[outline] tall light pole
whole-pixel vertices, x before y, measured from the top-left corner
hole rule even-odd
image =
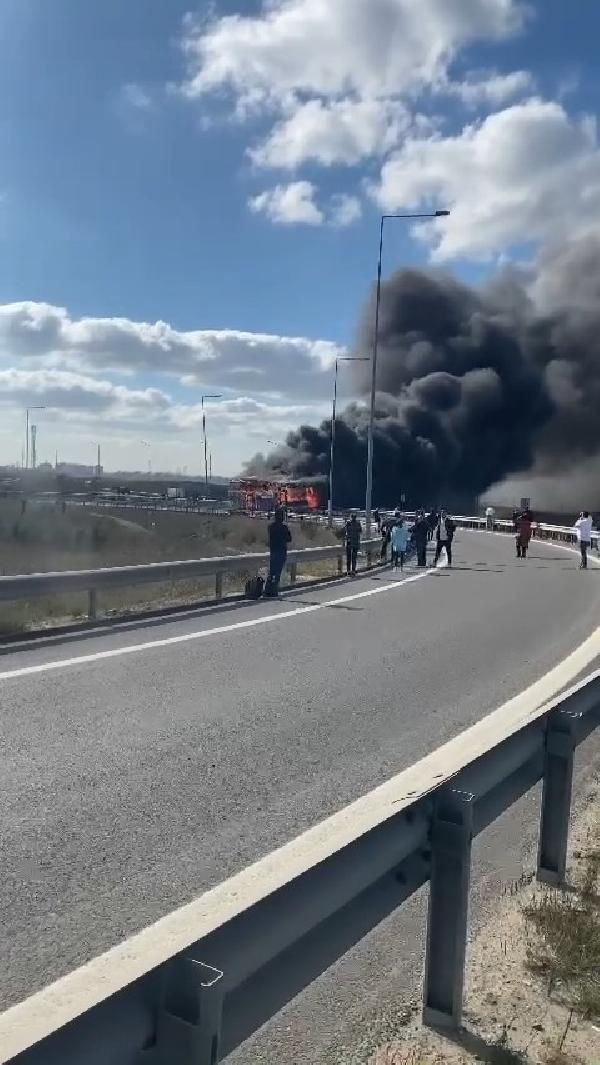
[[[27,407],[26,408],[26,450],[25,467],[29,469],[29,451],[30,429],[30,411],[35,410],[46,410],[46,405],[32,405]]]
[[[207,444],[206,421],[206,417],[204,409],[204,400],[222,399],[222,394],[202,394],[201,398],[202,420],[202,424],[204,440],[204,455],[205,477],[205,483],[208,487],[209,476],[208,478],[208,457]]]
[[[331,528],[333,521],[333,499],[334,465],[336,425],[337,388],[338,376],[338,367],[340,362],[366,362],[370,361],[368,357],[338,356],[335,361],[334,382],[330,442],[329,485],[328,512],[328,523]]]
[[[375,325],[373,347],[370,408],[368,435],[366,483],[366,535],[369,536],[371,528],[372,496],[373,478],[373,445],[377,371],[378,343],[381,289],[384,223],[388,220],[397,219],[412,220],[441,218],[449,215],[451,211],[443,209],[428,213],[398,214],[385,214],[381,216],[377,284]]]

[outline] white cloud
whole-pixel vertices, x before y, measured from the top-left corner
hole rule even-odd
[[[263,213],[274,223],[283,225],[304,224],[318,226],[326,223],[337,228],[345,227],[360,219],[362,212],[361,201],[355,196],[347,194],[333,194],[324,210],[315,203],[316,187],[311,182],[299,181],[284,185],[279,185],[263,192],[250,200],[251,209],[256,213]]]
[[[472,74],[461,82],[448,81],[441,86],[441,90],[459,97],[467,106],[474,107],[483,104],[487,104],[497,107],[516,97],[530,94],[534,91],[535,85],[534,80],[530,72],[519,70],[507,74],[491,73],[480,75]]]
[[[188,19],[184,45],[190,70],[182,91],[192,98],[226,87],[238,98],[278,105],[282,94],[309,94],[331,97],[355,94],[364,98],[388,97],[437,80],[461,48],[479,39],[503,39],[521,28],[528,9],[520,0],[421,0],[418,4],[411,0],[270,0],[256,16],[229,15],[207,21]]]
[[[398,143],[401,133],[409,127],[410,117],[406,109],[399,101],[385,100],[360,100],[347,98],[328,102],[319,99],[313,99],[297,105],[291,114],[276,124],[265,141],[249,153],[257,166],[294,170],[307,161],[312,160],[324,166],[336,164],[354,165],[369,156],[384,154]]]
[[[22,405],[35,403],[43,404],[48,410],[109,416],[115,421],[127,421],[138,418],[142,423],[148,419],[168,412],[171,402],[167,394],[156,388],[130,389],[120,384],[68,371],[59,371],[51,369],[23,370],[12,367],[0,371],[0,404],[4,406]]]
[[[23,423],[19,408],[36,403],[44,406],[36,414],[40,460],[53,459],[55,451],[76,461],[92,460],[92,441],[101,441],[105,461],[113,468],[145,468],[149,457],[154,457],[154,468],[189,464],[192,471],[200,467],[198,444],[201,434],[203,413],[200,402],[184,403],[158,388],[129,388],[119,383],[85,374],[51,369],[25,370],[12,367],[0,370],[0,462],[10,462],[16,458],[23,434]],[[235,473],[257,448],[267,449],[267,438],[280,440],[302,421],[314,422],[328,416],[329,396],[316,402],[266,402],[250,396],[240,396],[211,405],[209,415],[211,449],[215,449],[219,473]],[[151,452],[143,449],[142,440],[150,442]]]
[[[261,142],[248,150],[256,167],[296,171],[309,161],[327,167],[336,165],[355,166],[364,160],[385,157],[411,128],[422,128],[424,117],[414,113],[419,93],[443,92],[457,95],[471,106],[476,101],[502,101],[523,91],[526,77],[522,72],[453,84],[450,77],[452,65],[461,50],[479,40],[502,40],[522,29],[530,7],[522,0],[374,0],[264,0],[256,15],[237,14],[185,20],[183,46],[189,70],[180,91],[192,101],[209,97],[229,101],[237,119],[266,118],[271,128]],[[314,201],[314,190],[308,181],[279,186],[250,200],[251,207],[277,222],[320,224],[324,217]]]
[[[451,209],[451,217],[420,228],[423,239],[431,242],[435,259],[441,260],[459,256],[488,257],[523,241],[557,240],[589,229],[600,209],[600,154],[595,124],[591,119],[572,120],[560,104],[533,99],[489,115],[486,119],[466,126],[458,136],[448,137],[438,135],[409,139],[383,166],[379,185],[372,192],[383,210],[412,209],[435,203]]]
[[[332,197],[331,212],[331,222],[334,226],[343,227],[350,225],[361,217],[362,209],[361,204],[359,199],[353,196],[344,194],[340,194]]]
[[[298,181],[283,185],[279,185],[258,195],[250,200],[251,209],[256,213],[263,213],[274,222],[282,224],[300,224],[321,225],[324,221],[324,215],[314,201],[316,189],[312,183],[307,181]]]
[[[187,385],[206,386],[226,392],[245,392],[265,396],[317,397],[323,394],[324,382],[341,347],[329,341],[227,330],[178,331],[165,322],[147,323],[121,318],[72,318],[65,309],[48,304],[25,301],[0,306],[0,359],[22,362],[30,370],[38,367],[84,371],[112,370],[132,374],[147,373],[185,380]]]

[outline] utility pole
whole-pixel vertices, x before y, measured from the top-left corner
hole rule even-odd
[[[204,443],[204,458],[205,480],[205,484],[207,487],[209,478],[208,471],[207,435],[206,426],[205,400],[215,400],[223,398],[221,394],[203,394],[201,397],[202,423],[202,427]]]
[[[32,424],[30,429],[31,437],[31,465],[33,470],[36,470],[37,460],[37,426],[34,424]]]

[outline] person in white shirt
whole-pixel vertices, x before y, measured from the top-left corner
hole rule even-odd
[[[587,569],[587,558],[588,550],[591,545],[593,519],[586,510],[580,516],[575,525],[577,532],[580,547],[581,557],[580,569]]]
[[[493,530],[494,526],[495,510],[491,505],[486,508],[485,514],[486,520],[486,526],[488,530]]]

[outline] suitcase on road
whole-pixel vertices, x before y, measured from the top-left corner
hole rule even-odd
[[[252,600],[257,600],[261,598],[264,588],[264,581],[262,577],[257,576],[247,580],[245,586],[245,598]]]

